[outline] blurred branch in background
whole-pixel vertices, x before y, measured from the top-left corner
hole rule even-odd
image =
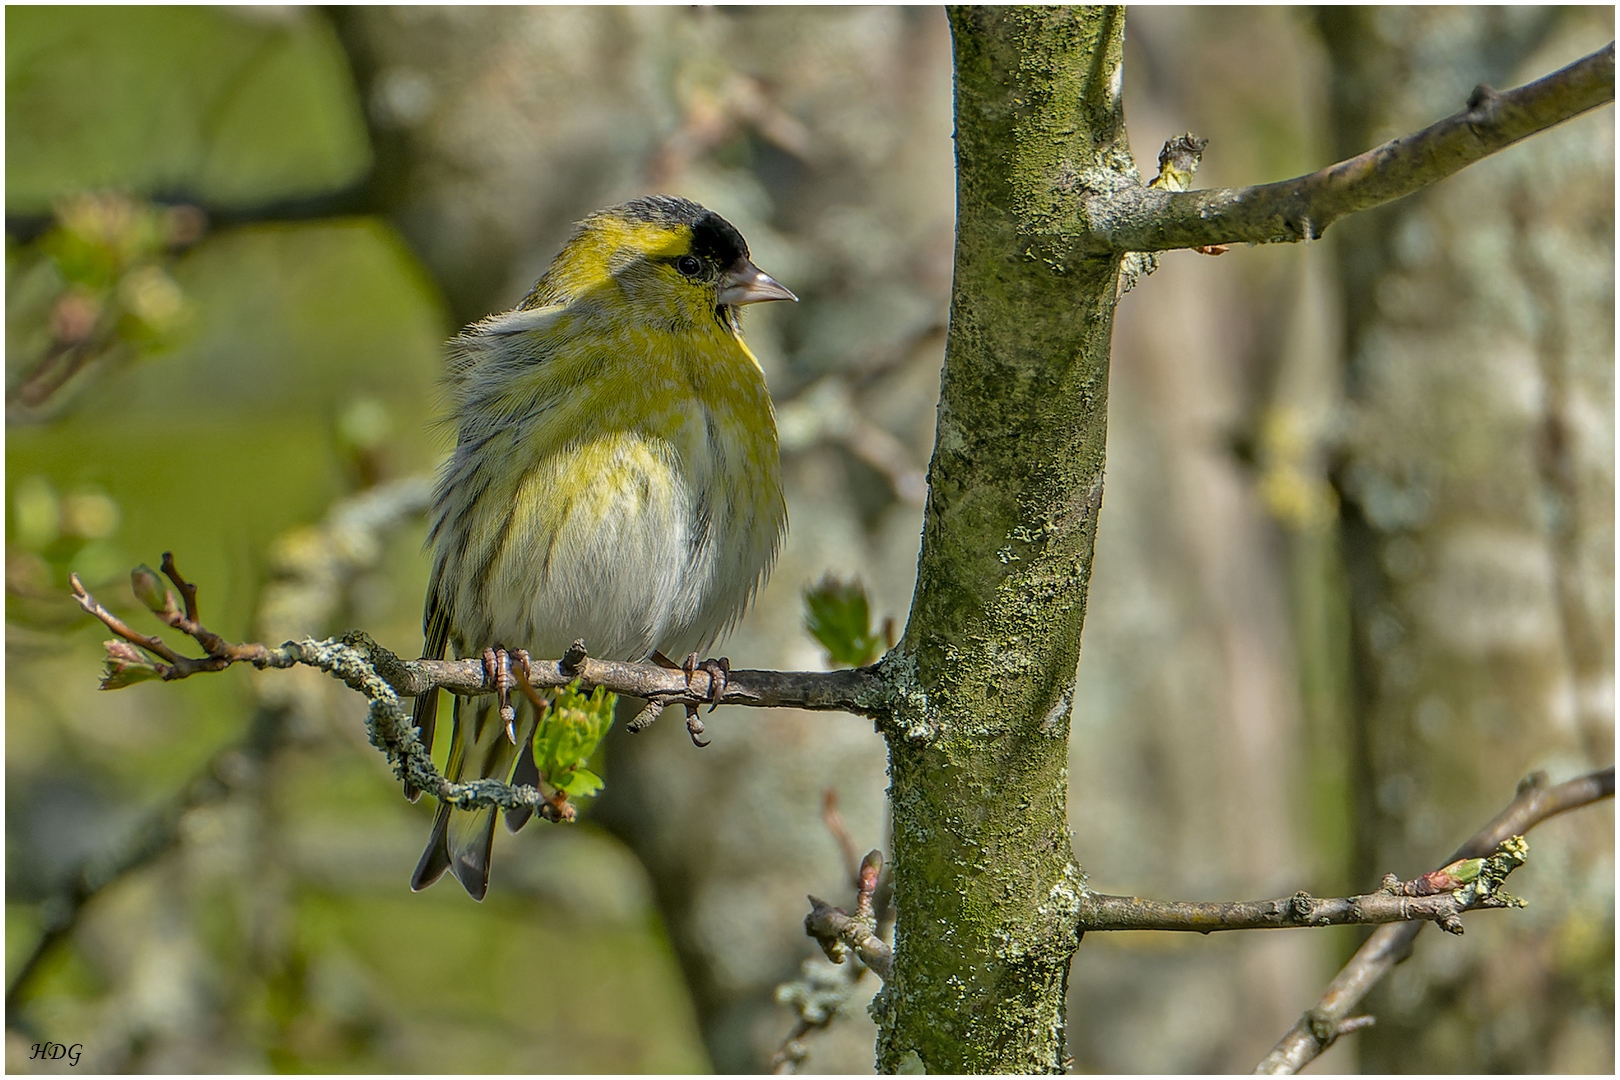
[[[59,392],[89,366],[109,364],[173,347],[192,319],[192,306],[171,273],[174,254],[199,242],[207,229],[206,216],[197,207],[186,205],[163,207],[114,193],[67,196],[56,206],[54,226],[30,246],[9,252],[8,293],[7,401],[9,422],[38,422],[62,409]]]

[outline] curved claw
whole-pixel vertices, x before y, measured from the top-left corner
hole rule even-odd
[[[721,657],[717,660],[704,661],[703,668],[710,675],[709,704],[709,712],[713,712],[717,707],[727,687],[729,680],[729,658]]]
[[[724,657],[700,661],[697,653],[693,652],[687,656],[681,668],[686,677],[687,693],[693,696],[693,678],[700,668],[710,677],[707,692],[698,700],[709,704],[710,713],[718,706],[729,682],[729,659]],[[704,725],[698,717],[699,704],[686,702],[688,732],[695,746],[702,747],[710,744],[700,738],[704,731]]]
[[[704,726],[702,721],[698,716],[698,707],[694,705],[687,705],[688,715],[686,724],[688,732],[694,746],[701,748],[710,745],[709,741],[703,740],[699,737],[704,733]]]

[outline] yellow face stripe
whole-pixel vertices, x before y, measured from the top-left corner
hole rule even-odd
[[[546,282],[557,295],[577,296],[602,287],[611,280],[613,267],[625,253],[651,259],[674,258],[691,250],[691,234],[690,229],[610,218],[598,218],[591,221],[588,226],[558,257],[546,276]]]

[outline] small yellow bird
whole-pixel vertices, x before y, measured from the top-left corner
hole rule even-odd
[[[651,195],[587,216],[519,307],[475,324],[449,343],[449,387],[459,440],[437,486],[430,540],[435,552],[424,612],[425,656],[477,656],[487,648],[525,649],[536,658],[559,658],[577,638],[599,658],[639,661],[658,651],[675,658],[706,648],[741,617],[774,559],[786,527],[774,413],[762,370],[741,337],[739,308],[749,303],[797,297],[751,263],[744,238],[722,217],[684,198]],[[520,718],[511,734],[490,698],[457,699],[445,775],[455,782],[469,774],[538,785],[532,739],[539,717],[528,701],[515,699]],[[458,810],[442,804],[411,887],[422,890],[450,869],[476,900],[486,895],[496,810]],[[439,699],[436,690],[417,699],[414,716],[423,744],[431,748]],[[506,821],[515,832],[530,814],[514,810]]]

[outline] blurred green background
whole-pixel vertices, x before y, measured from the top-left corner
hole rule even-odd
[[[866,580],[874,618],[904,621],[913,580],[949,293],[953,214],[949,34],[937,8],[11,8],[7,8],[7,976],[27,961],[69,875],[184,798],[174,847],[94,898],[7,1009],[7,1068],[68,1071],[28,1058],[35,1041],[82,1042],[87,1071],[761,1071],[794,1021],[772,994],[816,950],[800,931],[807,891],[840,903],[849,887],[821,802],[830,789],[860,850],[885,842],[883,747],[864,719],[726,709],[706,718],[714,746],[693,752],[679,723],[608,741],[605,793],[575,825],[499,835],[489,901],[476,905],[452,884],[408,892],[432,806],[409,804],[364,735],[359,699],[313,673],[228,673],[98,694],[104,632],[70,601],[69,571],[139,630],[158,629],[126,587],[129,568],[173,550],[211,629],[236,640],[364,630],[404,655],[419,649],[424,527],[411,486],[449,446],[435,417],[441,341],[459,326],[518,300],[584,213],[653,190],[695,197],[739,225],[760,265],[804,299],[750,315],[748,332],[777,400],[792,531],[771,583],[725,650],[737,666],[820,667],[828,658],[805,630],[801,591],[828,572]],[[1581,119],[1309,247],[1170,254],[1120,305],[1111,392],[1109,481],[1072,725],[1076,852],[1099,890],[1201,898],[1335,892],[1425,870],[1494,813],[1532,767],[1566,776],[1612,762],[1613,110]],[[1514,86],[1611,39],[1613,9],[1362,9],[1341,18],[1306,10],[1141,8],[1128,16],[1126,107],[1144,175],[1164,139],[1189,129],[1212,140],[1200,186],[1281,180],[1455,111],[1478,80]],[[1423,941],[1376,1004],[1380,1026],[1338,1046],[1323,1068],[1428,1071],[1607,1071],[1613,1063],[1613,809],[1539,829],[1519,890],[1536,905],[1449,941]],[[1356,942],[1350,930],[1314,935],[1092,935],[1071,973],[1071,1051],[1084,1071],[1246,1071],[1290,1025]],[[869,1071],[873,1033],[858,983],[847,1017],[813,1043],[807,1071]],[[392,502],[382,528],[351,527],[366,498]]]

